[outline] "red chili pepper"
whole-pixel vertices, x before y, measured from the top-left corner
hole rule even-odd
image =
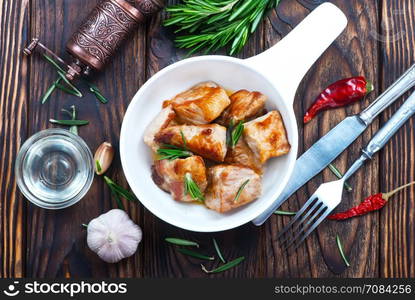
[[[366,95],[371,92],[374,88],[372,83],[361,76],[357,77],[353,77],[340,80],[328,86],[324,91],[319,94],[310,108],[309,108],[304,117],[304,123],[308,123],[310,120],[316,116],[319,111],[325,110],[329,108],[341,107],[361,99]]]
[[[362,202],[358,205],[346,211],[338,213],[333,214],[327,217],[328,219],[333,220],[343,220],[358,216],[364,215],[370,212],[378,210],[384,207],[391,196],[403,189],[411,185],[415,184],[415,182],[410,182],[412,183],[407,184],[396,189],[388,193],[380,193],[372,195],[368,197]]]

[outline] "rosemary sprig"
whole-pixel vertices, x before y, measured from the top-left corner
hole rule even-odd
[[[244,128],[244,126],[242,121],[241,121],[234,127],[236,128],[232,128],[231,137],[231,146],[232,148],[235,147],[239,140],[243,132]]]
[[[82,97],[82,94],[78,93],[75,91],[62,85],[58,83],[57,85],[56,83],[56,88],[60,89],[61,90],[66,93],[76,96],[80,98]]]
[[[89,91],[94,94],[97,99],[102,103],[104,104],[108,103],[108,101],[103,95],[100,91],[97,86],[85,80],[84,81],[89,87]]]
[[[221,48],[225,47],[229,47],[229,54],[235,54],[240,51],[247,41],[250,34],[254,32],[262,19],[269,10],[276,7],[281,0],[225,0],[221,1],[217,0],[183,0],[182,4],[167,7],[166,11],[170,13],[169,17],[164,23],[165,27],[174,25],[178,28],[175,32],[184,32],[184,34],[177,37],[175,41],[179,48],[191,49],[189,54],[204,49],[204,52],[216,51]]]
[[[61,73],[65,73],[65,72],[54,59],[49,56],[45,54],[43,54],[43,56],[46,60],[49,63],[58,71],[63,72]]]
[[[107,184],[114,195],[117,195],[117,197],[121,197],[126,199],[130,201],[136,201],[137,199],[135,195],[117,184],[108,177],[104,175],[104,179]]]
[[[165,238],[165,241],[172,244],[183,246],[194,246],[198,248],[199,248],[199,244],[196,242],[191,241],[177,238],[173,238],[167,237],[169,238]]]
[[[223,256],[217,242],[215,238],[212,239],[214,247],[217,253],[220,260],[221,260],[225,265],[226,261]]]
[[[250,181],[249,179],[247,180],[240,186],[236,195],[234,199],[234,202],[237,202],[239,199],[242,192],[245,187],[249,182]]]
[[[245,258],[246,257],[240,257],[233,260],[212,270],[207,270],[205,266],[203,265],[201,265],[202,270],[206,273],[208,274],[213,273],[217,273],[225,271],[234,267],[241,263]]]
[[[202,202],[204,201],[204,197],[198,186],[196,182],[194,182],[190,173],[186,173],[184,177],[184,181],[185,195],[189,194],[193,200],[198,200],[196,201]]]
[[[185,255],[191,256],[199,259],[208,260],[213,260],[216,258],[212,256],[207,256],[191,250],[183,248],[180,248],[176,250]]]
[[[346,256],[345,255],[342,244],[340,240],[340,239],[339,235],[336,235],[336,242],[341,256],[344,262],[347,267],[350,267],[350,264]]]
[[[81,126],[89,124],[89,121],[85,120],[60,120],[50,119],[49,122],[53,124],[56,124],[70,126]]]
[[[61,111],[66,113],[70,116],[72,120],[76,120],[76,109],[74,105],[73,105],[70,107],[72,111],[70,111],[66,109],[62,109]],[[73,133],[74,134],[78,135],[78,129],[77,125],[74,125],[70,127],[69,131]]]
[[[160,156],[156,159],[159,160],[163,160],[165,159],[172,160],[180,158],[184,158],[192,156],[194,154],[191,152],[186,150],[172,145],[164,144],[162,147],[157,150],[157,154]]]
[[[280,210],[277,210],[273,212],[275,213],[273,214],[286,216],[291,216],[296,215],[297,212],[284,211]]]
[[[50,97],[53,92],[57,87],[57,86],[61,80],[61,78],[56,79],[53,83],[48,89],[42,97],[41,99],[41,103],[43,104],[48,101]]]

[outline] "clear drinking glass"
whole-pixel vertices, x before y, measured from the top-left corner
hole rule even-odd
[[[33,203],[38,206],[49,209],[61,209],[72,205],[78,202],[88,191],[93,181],[94,173],[93,157],[90,150],[82,138],[66,130],[60,129],[48,129],[39,132],[32,136],[24,143],[19,152],[16,161],[15,172],[18,186],[26,198]]]

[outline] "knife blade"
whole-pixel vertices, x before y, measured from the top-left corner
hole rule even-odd
[[[415,85],[415,65],[412,65],[409,69],[363,111],[358,115],[348,117],[341,122],[319,140],[302,155],[296,161],[293,172],[288,183],[280,195],[269,208],[252,221],[255,225],[260,226],[269,218],[276,209],[301,187],[316,175],[322,171],[325,167],[337,157],[354,141],[360,136],[379,114],[409,89]]]

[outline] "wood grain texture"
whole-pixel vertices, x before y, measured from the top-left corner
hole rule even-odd
[[[94,81],[109,100],[109,104],[101,105],[92,94],[88,93],[87,88],[78,82],[85,97],[81,99],[58,92],[55,92],[48,103],[42,105],[38,100],[56,76],[56,72],[37,55],[31,57],[30,121],[28,133],[32,134],[43,129],[53,127],[48,122],[49,118],[57,118],[62,117],[61,109],[76,105],[78,112],[78,118],[90,120],[91,125],[79,129],[79,134],[88,144],[93,152],[103,141],[109,141],[117,150],[121,124],[126,107],[139,86],[143,85],[145,78],[145,39],[146,25],[142,25],[130,39],[127,47],[123,47],[106,68],[105,72],[94,77]],[[132,277],[141,275],[142,256],[137,255],[117,264],[106,264],[87,248],[86,241],[86,233],[80,224],[85,223],[116,206],[115,201],[111,199],[110,192],[101,177],[97,177],[87,195],[76,205],[61,211],[48,211],[30,205],[28,209],[28,229],[27,275],[39,277],[61,277],[69,275],[73,277]],[[39,0],[33,1],[32,12],[32,25],[31,36],[37,36],[49,47],[70,60],[64,50],[66,41],[88,13],[94,8],[98,1],[69,0],[61,1],[46,1]],[[118,183],[125,186],[126,182],[122,174],[118,152],[108,175]],[[136,205],[123,202],[130,216],[140,224],[142,210]]]
[[[394,196],[380,214],[380,277],[415,277],[415,245],[414,241],[415,233],[415,188],[410,188]],[[403,1],[382,1],[381,14],[381,24],[380,29],[376,37],[381,45],[382,89],[386,88],[408,68],[415,62],[415,56],[412,50],[415,45],[414,17],[415,1],[407,0]],[[381,191],[386,192],[406,183],[415,180],[414,121],[412,117],[391,140],[380,154],[380,183]],[[381,117],[381,122],[385,123],[392,114],[407,97],[403,97],[390,107]]]
[[[14,173],[14,166],[18,150],[22,142],[26,139],[27,116],[28,62],[22,55],[21,50],[27,40],[29,1],[0,1],[0,123],[0,234],[0,277],[23,277],[25,270],[25,201],[21,194],[16,192],[17,188]]]
[[[78,83],[84,95],[82,100],[56,91],[47,104],[41,105],[39,100],[56,76],[55,72],[38,54],[23,60],[20,50],[29,38],[37,36],[49,47],[66,58],[65,43],[84,18],[99,0],[20,0],[14,1],[0,0],[0,87],[0,159],[0,277],[161,277],[166,278],[209,277],[200,270],[200,261],[178,253],[175,247],[164,242],[165,236],[178,237],[198,241],[204,254],[215,255],[211,238],[216,237],[225,257],[229,260],[245,255],[246,260],[236,268],[210,277],[262,278],[267,277],[415,277],[414,217],[415,197],[413,188],[399,194],[382,211],[341,223],[326,222],[291,256],[282,253],[276,240],[277,233],[288,221],[289,217],[273,216],[262,228],[247,224],[237,229],[211,234],[194,233],[176,228],[155,217],[140,204],[124,203],[131,218],[143,228],[144,236],[136,255],[117,264],[106,264],[87,248],[86,232],[80,225],[117,206],[101,177],[97,177],[85,198],[74,206],[60,211],[49,211],[38,208],[26,201],[16,189],[13,167],[19,146],[29,136],[43,129],[53,127],[47,119],[62,117],[61,109],[76,104],[79,118],[89,120],[91,125],[80,128],[80,133],[93,151],[104,141],[109,141],[118,149],[119,135],[122,119],[128,104],[140,86],[159,70],[185,57],[186,53],[175,48],[173,29],[160,26],[167,15],[163,12],[142,25],[103,72],[94,77],[94,82],[111,102],[101,105],[82,84]],[[360,112],[365,107],[413,63],[414,33],[414,18],[415,0],[394,1],[332,0],[348,16],[349,24],[346,30],[315,64],[305,77],[298,90],[294,107],[299,125],[300,154],[346,116]],[[354,192],[344,194],[344,199],[338,210],[347,209],[372,193],[389,190],[401,184],[414,180],[414,121],[410,120],[399,132],[388,145],[374,160],[366,164],[350,181]],[[287,34],[315,7],[325,1],[319,0],[282,0],[280,6],[265,19],[238,57],[245,58],[260,53],[277,42]],[[376,90],[362,102],[321,114],[306,126],[301,125],[302,115],[322,88],[342,77],[364,75],[375,83]],[[400,100],[383,114],[352,146],[334,162],[344,172],[358,156],[361,148],[398,107]],[[297,210],[323,181],[336,179],[329,171],[325,170],[300,190],[283,205],[284,210]],[[107,175],[126,187],[118,153]],[[347,254],[351,259],[352,267],[345,268],[335,243],[335,234],[341,236]],[[213,269],[218,263],[207,262],[205,267]],[[167,0],[167,4],[177,4],[180,0]]]
[[[342,78],[363,75],[375,82],[377,81],[377,43],[370,35],[370,31],[377,23],[377,6],[375,2],[359,1],[331,1],[342,9],[349,21],[346,30],[322,56],[306,75],[298,90],[294,104],[300,131],[300,153],[307,149],[316,141],[348,115],[359,113],[373,98],[374,94],[361,102],[347,107],[328,111],[321,114],[311,122],[304,126],[301,121],[306,110],[320,91],[331,83]],[[282,253],[275,240],[277,234],[290,219],[286,217],[276,216],[266,224],[269,239],[264,246],[268,248],[267,252],[275,261],[268,272],[269,276],[286,277],[329,277],[339,274],[350,277],[377,276],[377,236],[371,233],[378,230],[378,216],[372,215],[366,218],[357,219],[342,223],[324,222],[318,229],[295,253],[288,257]],[[278,10],[269,17],[267,44],[272,44],[302,20],[309,11],[324,1],[283,1]],[[360,202],[361,197],[377,190],[377,161],[375,160],[358,172],[350,182],[354,188],[353,193],[343,193],[343,201],[338,210],[345,209]],[[336,179],[329,170],[325,170],[301,189],[282,206],[284,210],[296,211],[318,187],[321,183]],[[340,170],[345,171],[359,155],[360,148],[367,142],[377,127],[376,123],[334,162]],[[353,258],[352,267],[347,269],[341,259],[335,241],[336,233],[341,236],[347,255]]]

